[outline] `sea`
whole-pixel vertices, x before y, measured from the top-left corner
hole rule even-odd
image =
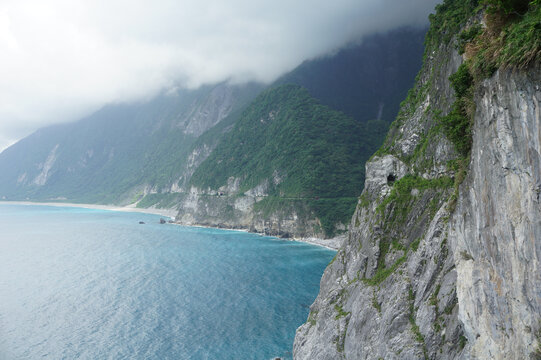
[[[276,357],[291,359],[295,329],[307,320],[310,305],[318,294],[321,275],[334,255],[334,251],[304,243],[236,231],[181,226],[173,224],[160,224],[160,216],[147,214],[65,207],[8,204],[0,206],[0,359],[272,359]]]

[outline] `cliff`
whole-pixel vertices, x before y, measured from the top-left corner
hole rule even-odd
[[[499,48],[510,49],[511,33],[526,20],[539,19],[539,5],[532,2],[528,13],[522,12],[518,20],[507,12],[495,19],[475,2],[445,1],[431,19],[423,68],[383,146],[367,164],[365,186],[352,219],[346,241],[324,273],[319,294],[311,308],[307,322],[297,330],[293,355],[297,359],[533,359],[541,357],[541,274],[539,270],[541,250],[541,207],[539,203],[541,154],[539,104],[541,98],[540,33],[532,25],[538,54],[521,63],[505,60],[505,51],[493,52],[504,57],[490,56],[497,38]]]

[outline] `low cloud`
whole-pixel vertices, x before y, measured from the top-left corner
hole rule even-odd
[[[192,87],[228,79],[239,82],[250,80],[269,82],[307,59],[324,54],[370,33],[379,32],[406,25],[424,25],[437,0],[286,0],[51,0],[3,0],[0,4],[0,121],[0,149],[41,126],[80,117],[110,102],[128,101],[151,96],[162,89],[177,86]]]

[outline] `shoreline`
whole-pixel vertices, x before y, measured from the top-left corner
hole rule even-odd
[[[89,204],[68,203],[58,202],[43,202],[21,201],[0,201],[0,205],[4,204],[7,205],[28,205],[47,206],[66,207],[81,208],[99,210],[103,210],[124,212],[141,213],[164,216],[173,219],[177,216],[178,211],[174,209],[139,208],[137,208],[134,206],[121,206],[109,205]]]
[[[213,229],[242,232],[264,236],[272,237],[281,240],[301,242],[317,246],[323,247],[330,250],[338,251],[346,236],[345,234],[337,236],[333,238],[329,239],[323,239],[314,237],[300,238],[283,238],[276,236],[258,232],[253,232],[246,228],[236,228],[218,227],[206,225],[193,224],[189,225],[176,222],[172,222],[171,224],[180,226],[195,227]]]
[[[141,208],[137,208],[134,206],[120,206],[110,205],[86,204],[55,202],[43,202],[21,201],[0,201],[0,205],[27,205],[48,206],[82,208],[88,209],[138,213],[157,215],[163,216],[175,220],[178,210],[172,209]],[[324,239],[312,237],[304,238],[281,238],[274,236],[278,239],[301,242],[326,248],[334,251],[338,251],[346,235],[341,235],[331,239]],[[273,236],[255,232],[251,232],[247,229],[215,227],[206,225],[198,225],[196,224],[190,225],[173,222],[171,224],[175,225],[226,230],[244,232],[261,235],[262,236]]]

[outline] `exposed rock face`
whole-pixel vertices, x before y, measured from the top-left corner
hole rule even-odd
[[[232,87],[225,83],[218,85],[211,90],[207,97],[203,99],[197,99],[187,113],[181,120],[182,126],[184,129],[184,133],[193,135],[197,137],[215,125],[227,116],[231,111],[235,104],[235,95]]]
[[[454,208],[452,180],[455,176],[447,162],[458,157],[452,145],[435,127],[438,123],[434,110],[446,115],[455,97],[447,79],[463,61],[451,44],[429,57],[425,63],[415,90],[420,97],[405,104],[403,115],[392,130],[385,147],[387,155],[375,156],[367,165],[365,188],[353,217],[348,238],[324,273],[319,294],[311,309],[308,321],[297,330],[294,346],[294,359],[538,359],[541,355],[541,268],[541,125],[540,121],[541,71],[539,67],[525,71],[500,71],[476,89],[473,140],[468,176],[460,186]]]
[[[423,96],[416,107],[390,135],[392,155],[377,156],[367,163],[365,187],[350,226],[349,236],[333,261],[326,270],[322,279],[320,293],[312,307],[308,322],[298,329],[294,347],[295,359],[405,359],[436,358],[444,354],[449,358],[459,358],[463,351],[463,345],[460,341],[463,331],[457,315],[456,274],[452,252],[448,244],[448,198],[452,191],[449,185],[452,174],[442,165],[456,156],[451,144],[444,139],[429,142],[425,155],[408,161],[422,140],[436,124],[435,117],[429,109],[440,109],[447,113],[455,97],[449,87],[448,76],[456,71],[462,61],[451,44],[428,59],[421,73],[417,91]],[[407,181],[406,176],[412,181],[400,200],[385,202],[386,198],[391,197],[394,183]],[[435,74],[431,74],[434,64],[441,64]],[[443,185],[438,183],[442,177],[448,182]]]
[[[537,345],[536,332],[541,328],[541,206],[540,202],[541,182],[541,128],[540,113],[541,91],[541,69],[537,67],[526,72],[500,72],[484,82],[477,96],[472,157],[468,176],[462,185],[456,211],[450,222],[450,240],[455,250],[454,255],[458,275],[457,290],[460,307],[459,316],[464,325],[465,333],[471,348],[471,357],[498,359],[519,358],[526,359]]]
[[[34,179],[33,184],[40,186],[45,185],[50,176],[50,172],[57,158],[57,151],[60,144],[56,144],[51,151],[44,162],[37,167],[41,170],[37,177]]]
[[[246,229],[251,231],[275,236],[304,238],[311,237],[323,237],[324,235],[316,231],[317,225],[314,214],[308,210],[308,205],[301,202],[292,203],[288,206],[284,205],[270,214],[263,214],[255,208],[256,204],[267,196],[265,183],[258,186],[242,194],[238,194],[239,179],[229,178],[228,185],[216,190],[209,189],[203,190],[193,187],[188,192],[181,195],[177,222],[186,225],[202,225],[238,229]]]

